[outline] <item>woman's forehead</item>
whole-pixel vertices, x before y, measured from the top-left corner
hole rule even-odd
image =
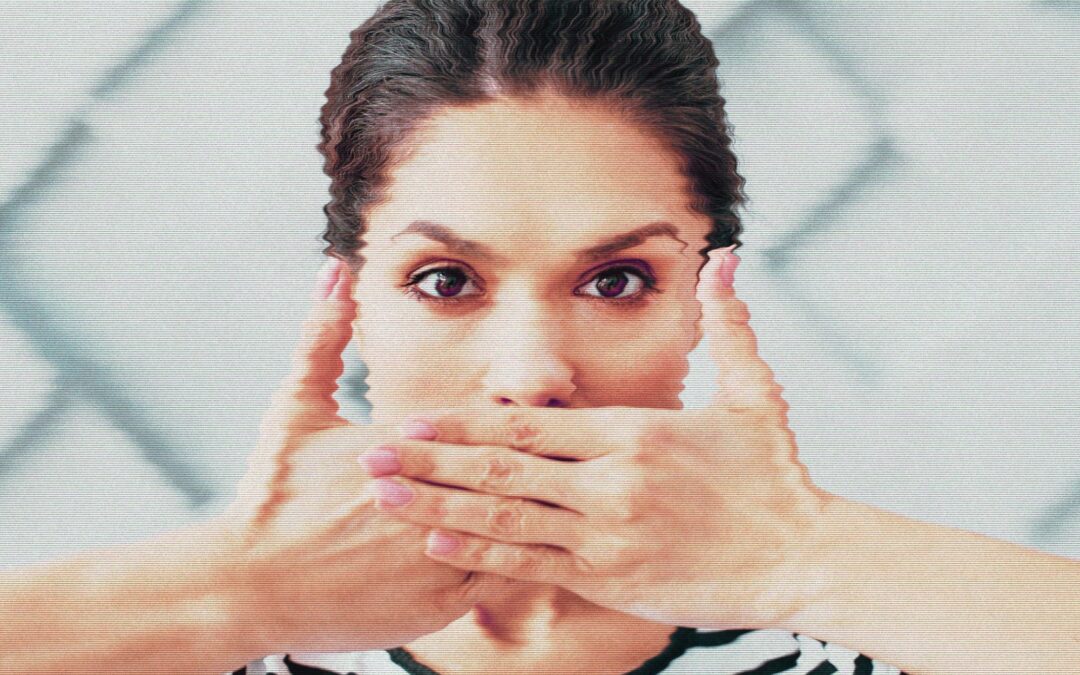
[[[586,239],[618,233],[662,220],[686,228],[701,217],[689,211],[689,185],[669,151],[647,135],[606,114],[571,106],[501,102],[463,109],[452,109],[433,118],[415,135],[409,156],[389,173],[385,200],[368,213],[368,242],[392,236],[414,221],[445,222],[456,230],[478,234],[500,230],[556,230],[563,238],[579,233]]]
[[[548,192],[562,196],[569,191],[584,195],[606,196],[614,193],[663,195],[682,182],[676,158],[664,146],[642,130],[602,111],[571,106],[502,101],[465,108],[450,108],[436,115],[413,134],[410,156],[392,171],[395,184],[411,191],[422,190],[436,180],[444,191],[523,194]]]

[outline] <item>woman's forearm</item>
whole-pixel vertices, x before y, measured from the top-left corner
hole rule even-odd
[[[236,587],[236,566],[232,566],[227,542],[208,525],[200,524],[135,544],[85,554],[59,562],[0,572],[0,673],[26,675],[50,673],[219,673],[237,668],[256,656],[257,646],[248,639],[240,606],[243,591]]]
[[[1074,673],[1080,660],[1080,563],[967,531],[918,521],[863,504],[838,498],[831,504],[810,576],[821,581],[816,602],[782,628],[845,646],[901,668],[912,675],[1048,675]]]

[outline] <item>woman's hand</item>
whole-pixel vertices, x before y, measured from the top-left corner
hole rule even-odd
[[[809,558],[829,495],[815,486],[797,456],[797,448],[786,418],[787,406],[768,366],[758,355],[746,305],[735,297],[730,281],[737,258],[724,249],[713,254],[701,274],[698,295],[720,380],[717,398],[704,410],[665,410],[619,407],[563,410],[536,408],[431,412],[422,416],[438,436],[415,434],[390,444],[401,467],[372,470],[373,475],[401,474],[392,480],[413,490],[415,498],[399,507],[380,501],[380,508],[405,521],[439,528],[430,537],[430,555],[465,570],[486,571],[519,579],[560,585],[599,605],[663,623],[705,628],[770,628],[807,606],[820,582]],[[461,543],[453,552],[436,553],[445,532]],[[729,272],[721,271],[724,256],[732,262]]]
[[[372,482],[354,461],[357,453],[393,436],[377,426],[354,426],[339,416],[333,393],[344,366],[340,355],[350,340],[356,306],[350,295],[351,275],[342,262],[333,259],[324,267],[312,314],[305,324],[303,341],[294,353],[292,372],[275,396],[260,428],[260,438],[234,502],[216,522],[217,529],[241,551],[232,577],[241,592],[244,621],[264,654],[285,651],[342,651],[397,646],[440,629],[469,610],[485,593],[498,591],[513,580],[491,575],[470,573],[424,556],[425,529],[378,513]]]

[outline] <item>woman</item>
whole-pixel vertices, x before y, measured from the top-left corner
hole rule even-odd
[[[326,171],[332,177],[327,267],[290,376],[272,403],[235,503],[219,518],[145,543],[0,577],[0,671],[26,673],[64,672],[431,673],[916,673],[1067,672],[1076,663],[1080,573],[1073,562],[849,502],[817,488],[801,465],[773,374],[757,355],[745,308],[731,289],[743,197],[715,77],[716,58],[692,14],[673,0],[390,0],[357,30],[331,82],[322,118]],[[357,428],[339,417],[332,397],[353,328],[369,377],[373,425]],[[689,353],[706,334],[720,375],[717,398],[707,410],[683,410],[679,398]]]
[[[672,2],[443,2],[387,2],[357,31],[332,79],[322,117],[326,170],[332,179],[327,251],[351,262],[358,278],[351,296],[361,308],[356,334],[369,376],[374,421],[392,424],[419,410],[469,406],[468,414],[433,415],[442,445],[422,431],[411,444],[401,439],[363,455],[373,476],[399,473],[401,479],[377,481],[382,512],[458,537],[458,556],[442,556],[466,570],[517,577],[519,586],[477,603],[469,615],[396,649],[331,657],[302,654],[272,665],[388,673],[830,672],[828,662],[862,672],[897,672],[854,652],[826,653],[819,642],[781,630],[693,630],[697,628],[822,628],[822,636],[853,637],[859,632],[815,626],[808,613],[819,569],[802,547],[837,535],[817,525],[837,511],[794,456],[778,388],[739,329],[719,325],[725,312],[737,319],[742,307],[731,300],[696,300],[704,252],[738,245],[741,188],[715,77],[716,57],[690,11]],[[634,465],[600,449],[618,429],[642,429],[643,409],[677,411],[689,352],[701,339],[701,311],[722,376],[720,406],[747,431],[744,440],[654,426]],[[948,662],[866,640],[865,645],[919,672],[954,672],[971,659]],[[653,490],[699,502],[690,512],[646,499],[627,505],[635,476]],[[707,482],[664,483],[681,470],[706,474]],[[559,569],[570,558],[588,561],[592,576]],[[616,563],[620,550],[626,558],[655,556],[631,572]],[[516,422],[547,440],[506,435]],[[730,495],[738,489],[761,491],[744,505]],[[588,418],[571,412],[604,409],[587,434]],[[690,425],[701,418],[659,416],[662,422]],[[726,517],[740,526],[734,536],[715,524]],[[582,462],[525,461],[524,453]],[[670,602],[628,589],[652,587]],[[742,573],[724,578],[720,559]],[[671,534],[648,529],[646,513]],[[741,406],[772,413],[730,415]],[[743,482],[720,479],[738,466]],[[718,458],[712,441],[725,443],[727,455]],[[705,459],[687,441],[709,447]],[[759,545],[736,550],[742,537]]]

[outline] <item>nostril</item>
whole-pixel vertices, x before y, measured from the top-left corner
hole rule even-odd
[[[569,403],[558,398],[548,398],[546,402],[542,405],[545,407],[551,407],[560,408],[569,407]],[[511,398],[501,396],[497,398],[499,405],[510,406],[515,406],[519,405],[518,402]],[[534,402],[528,400],[524,405],[541,405],[540,401],[543,399],[539,399]]]

